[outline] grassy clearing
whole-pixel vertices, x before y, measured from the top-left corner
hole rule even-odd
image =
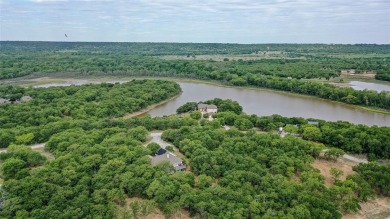
[[[204,55],[174,55],[156,56],[159,58],[166,60],[203,60],[224,61],[236,61],[240,60],[247,61],[254,60],[275,59],[307,59],[303,56],[296,57],[292,57],[289,53],[281,51],[263,51],[265,52],[260,51],[259,53],[245,54],[231,55],[233,54],[226,54]]]
[[[388,219],[390,215],[390,198],[386,197],[378,197],[376,198],[363,203],[360,203],[362,209],[357,212],[352,214],[348,214],[344,215],[343,219]]]
[[[330,173],[330,168],[335,168],[343,171],[343,175],[339,178],[344,181],[348,175],[356,174],[356,172],[352,170],[352,167],[357,165],[359,164],[345,159],[344,158],[340,158],[336,160],[338,161],[333,161],[322,159],[316,159],[312,164],[313,167],[319,170],[324,177],[325,179],[325,184],[327,187],[332,186],[334,182]]]

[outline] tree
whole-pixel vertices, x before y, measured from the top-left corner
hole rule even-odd
[[[212,177],[202,174],[198,176],[197,187],[201,189],[204,189],[210,187],[213,181],[214,181]]]
[[[171,163],[168,161],[163,161],[161,162],[155,166],[155,168],[169,174],[174,172],[175,170]]]
[[[331,174],[334,181],[335,182],[339,181],[340,176],[344,175],[343,174],[343,171],[339,169],[335,168],[332,167],[330,170],[330,174]]]
[[[17,173],[26,167],[26,162],[25,162],[22,160],[15,158],[9,158],[3,162],[1,167],[5,179],[10,179],[16,176]]]
[[[191,118],[197,120],[201,119],[202,115],[201,112],[197,111],[195,111],[191,113],[190,116]]]
[[[321,130],[317,127],[313,126],[307,126],[303,128],[303,138],[307,140],[314,141],[320,141],[322,136]]]
[[[287,133],[293,134],[298,133],[298,129],[299,130],[297,126],[289,124],[285,126],[284,129]]]
[[[179,114],[188,112],[196,110],[197,107],[197,103],[195,102],[188,102],[178,108],[176,111],[177,114]]]
[[[235,120],[234,125],[236,127],[240,130],[246,130],[251,129],[253,128],[253,124],[252,123],[249,119],[243,118],[237,118],[239,119]]]
[[[147,148],[151,151],[150,155],[152,155],[156,154],[157,151],[161,148],[160,145],[154,142],[150,143],[147,145]]]
[[[169,146],[171,145],[165,147],[167,148],[164,148],[168,151],[173,152],[174,150],[173,146]]]
[[[34,138],[34,134],[32,133],[26,133],[28,134],[21,135],[16,137],[15,139],[15,143],[18,144],[27,144],[31,143],[31,142]]]
[[[340,149],[335,148],[331,148],[331,149],[326,150],[324,154],[324,157],[327,159],[333,160],[335,161],[340,157],[343,155],[344,155],[344,151]]]

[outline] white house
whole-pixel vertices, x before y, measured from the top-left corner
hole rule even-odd
[[[198,105],[198,110],[201,112],[205,112],[209,114],[212,114],[217,113],[218,109],[216,105],[209,105],[201,103],[199,104]]]

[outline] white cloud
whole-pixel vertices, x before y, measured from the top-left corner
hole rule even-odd
[[[91,35],[81,34],[86,40],[103,40],[98,38],[108,32],[118,34],[106,35],[106,40],[112,37],[111,41],[117,41],[130,40],[126,36],[137,36],[141,34],[154,33],[147,37],[138,40],[162,41],[158,39],[166,40],[168,36],[171,40],[208,42],[212,41],[223,42],[269,42],[274,39],[278,42],[331,42],[336,43],[340,42],[353,43],[367,42],[390,43],[389,35],[390,31],[388,11],[390,7],[390,1],[386,0],[323,0],[319,1],[311,0],[179,0],[22,0],[25,4],[20,4],[20,1],[10,0],[0,0],[1,6],[2,29],[10,39],[19,32],[17,28],[21,29],[36,25],[38,33],[58,28],[86,27],[94,31]],[[370,32],[376,35],[361,34]],[[299,36],[293,38],[287,36]]]

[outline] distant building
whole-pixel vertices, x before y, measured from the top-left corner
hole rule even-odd
[[[205,112],[209,114],[212,114],[217,113],[218,109],[216,105],[210,104],[212,105],[208,105],[206,104],[201,103],[199,104],[198,105],[198,110],[201,112]]]
[[[207,113],[211,114],[216,113],[217,113],[218,109],[216,105],[208,105],[207,108]]]
[[[4,104],[9,103],[9,100],[2,98],[0,98],[0,104]]]
[[[186,169],[186,165],[184,164],[182,159],[178,158],[177,156],[172,153],[166,151],[166,153],[152,157],[151,158],[151,165],[154,166],[155,166],[164,161],[169,161],[172,166],[173,166],[175,171],[181,171]]]
[[[206,112],[207,110],[207,104],[199,103],[197,107],[200,112]]]

